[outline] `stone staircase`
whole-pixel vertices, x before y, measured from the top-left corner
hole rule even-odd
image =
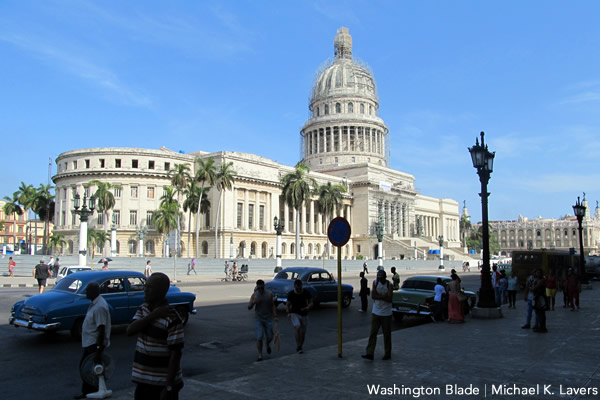
[[[388,235],[383,237],[383,245],[385,252],[385,258],[389,260],[396,259],[415,259],[415,244],[416,242],[417,255],[417,259],[422,260],[432,256],[428,254],[430,249],[438,249],[439,245],[437,242],[421,237],[406,239],[399,239]],[[457,261],[470,260],[474,259],[470,255],[463,252],[462,248],[444,248],[444,258]]]

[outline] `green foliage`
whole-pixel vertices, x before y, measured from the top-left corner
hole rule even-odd
[[[49,244],[50,248],[54,250],[56,252],[58,248],[63,248],[66,244],[66,242],[64,238],[64,235],[56,233],[52,233],[49,238]]]
[[[478,253],[480,253],[482,248],[482,226],[477,230],[472,230],[470,235],[465,238],[465,242],[468,249],[470,250],[474,249]],[[490,230],[489,239],[490,255],[498,254],[500,250],[500,246],[497,235]]]
[[[357,259],[355,260],[363,260],[364,258],[364,256],[360,254],[357,254],[355,258]]]

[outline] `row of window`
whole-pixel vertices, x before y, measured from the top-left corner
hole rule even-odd
[[[138,225],[138,210],[129,210],[129,225]],[[112,219],[111,223],[113,223],[117,226],[120,226],[121,222],[121,215],[120,210],[112,210]],[[153,213],[156,211],[146,211],[145,222],[146,226],[153,227]],[[97,218],[97,225],[104,225],[105,221],[105,215],[102,213],[98,213]],[[205,215],[205,228],[210,228],[210,208]],[[77,225],[77,214],[71,211],[71,225]],[[61,220],[61,225],[66,226],[66,211],[62,211]]]
[[[572,231],[572,236],[577,236],[577,229],[573,228]],[[536,237],[541,237],[543,233],[539,230],[537,231],[536,232]],[[564,229],[564,237],[568,237],[569,235],[568,229]],[[547,232],[546,237],[547,241],[551,239],[550,234],[551,233]],[[506,237],[506,232],[502,230],[501,235],[502,237]],[[527,231],[527,237],[531,238],[531,231]],[[560,236],[560,231],[556,230],[556,237]],[[514,238],[514,231],[511,231],[511,238]],[[587,236],[587,230],[583,230],[583,234]],[[519,236],[521,237],[523,236],[523,232],[519,232]]]
[[[321,114],[321,107],[323,108],[323,115],[330,115],[330,109],[329,104],[324,104],[326,105],[320,106],[316,106],[313,111],[313,115],[319,117]],[[354,113],[354,103],[350,102],[346,103],[345,112],[348,113]],[[338,114],[342,113],[343,104],[338,102],[334,105],[335,109],[335,113]],[[359,114],[365,114],[366,108],[365,103],[359,103]],[[373,106],[368,104],[368,115],[373,115]]]
[[[79,167],[87,169],[91,168],[91,159],[85,159],[83,160],[73,160],[71,163],[72,169],[75,170]],[[115,168],[119,168],[126,167],[122,159],[116,157],[112,166]],[[138,169],[142,163],[137,159],[132,159],[129,167],[133,169]],[[155,160],[148,160],[145,165],[147,169],[154,170],[156,165]],[[97,167],[102,168],[106,168],[108,164],[106,159],[98,159]],[[164,170],[169,171],[171,167],[171,162],[164,162]],[[66,161],[63,165],[63,171],[68,170],[68,164]]]

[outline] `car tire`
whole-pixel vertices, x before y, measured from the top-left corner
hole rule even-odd
[[[184,326],[188,323],[189,319],[189,314],[188,307],[186,306],[180,306],[176,307],[176,311],[177,311],[182,321],[183,326]]]
[[[403,317],[404,317],[404,313],[397,312],[393,312],[393,316],[395,320],[399,322],[402,321]]]
[[[344,308],[348,308],[350,305],[352,301],[352,296],[349,294],[343,294],[342,297],[342,307]]]
[[[75,322],[72,327],[70,332],[72,337],[77,340],[81,339],[82,332],[83,318],[78,318]]]

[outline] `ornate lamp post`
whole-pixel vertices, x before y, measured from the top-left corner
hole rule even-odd
[[[274,228],[277,234],[276,241],[276,266],[275,271],[278,272],[282,269],[281,250],[281,235],[285,225],[285,221],[282,217],[279,221],[277,217],[274,217]]]
[[[439,269],[445,269],[444,266],[443,247],[444,242],[444,238],[443,236],[439,236],[438,239],[440,250],[440,264]]]
[[[378,241],[378,269],[382,269],[383,267],[383,248],[382,243],[384,231],[383,225],[382,216],[380,216],[378,221],[375,224],[375,231]]]
[[[111,235],[111,257],[116,257],[117,253],[116,244],[116,217],[114,213],[112,214]]]
[[[139,227],[136,227],[136,235],[139,241],[139,244],[138,257],[143,257],[144,247],[144,238],[147,233],[148,227],[143,225],[143,220]]]
[[[582,228],[582,221],[584,216],[586,212],[586,208],[580,201],[580,197],[578,196],[576,204],[572,206],[578,222],[579,237],[580,251],[579,274],[580,279],[585,281],[585,262],[583,241]],[[585,196],[584,199],[585,202]]]
[[[496,308],[494,290],[492,286],[490,263],[489,244],[488,203],[488,197],[490,193],[487,192],[487,187],[493,168],[493,163],[496,152],[490,152],[484,142],[484,133],[482,130],[481,135],[481,146],[476,138],[476,145],[468,149],[471,155],[474,168],[476,168],[481,184],[481,191],[480,195],[482,203],[482,245],[483,255],[482,276],[479,300],[477,307],[482,308]]]
[[[84,193],[83,202],[80,208],[80,196],[77,192],[74,199],[74,213],[80,216],[79,250],[78,261],[79,266],[86,266],[87,244],[87,222],[89,217],[93,214],[95,207],[95,197],[91,196],[89,199],[89,208],[88,208],[86,195]]]

